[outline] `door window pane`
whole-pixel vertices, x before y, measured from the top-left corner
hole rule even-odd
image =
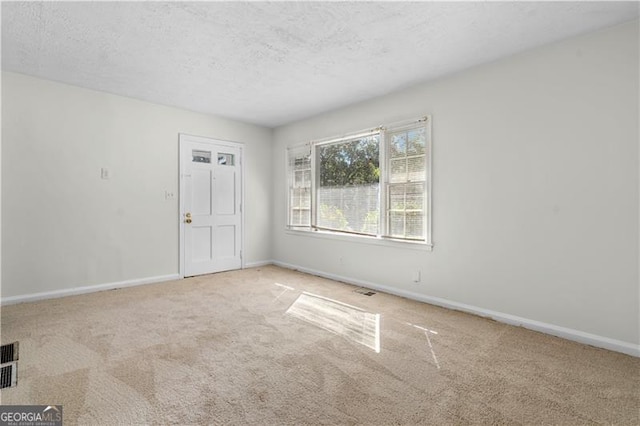
[[[218,165],[224,165],[233,166],[234,164],[234,156],[233,154],[225,153],[218,153],[217,155],[217,159]]]
[[[192,150],[192,162],[209,163],[211,162],[211,152],[209,151],[196,150]]]

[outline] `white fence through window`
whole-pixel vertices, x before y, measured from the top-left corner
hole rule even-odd
[[[380,199],[379,195],[380,185],[376,184],[338,187],[319,187],[318,192],[318,208],[317,227],[322,228],[373,235],[377,235],[379,231],[379,223]]]

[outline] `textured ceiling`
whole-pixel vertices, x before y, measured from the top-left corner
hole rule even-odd
[[[556,40],[638,18],[639,2],[278,2],[2,2],[2,68],[75,85],[273,127],[342,106],[374,97]]]

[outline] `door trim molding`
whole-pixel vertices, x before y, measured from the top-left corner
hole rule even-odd
[[[241,236],[240,240],[241,260],[241,269],[245,269],[245,178],[244,155],[245,144],[243,143],[181,133],[179,133],[178,150],[178,171],[179,187],[178,196],[179,200],[178,205],[179,243],[179,275],[182,280],[185,276],[184,241],[184,223],[182,219],[185,212],[184,207],[184,197],[185,191],[183,175],[182,147],[184,143],[193,142],[219,146],[228,146],[238,149],[240,153],[241,204]]]

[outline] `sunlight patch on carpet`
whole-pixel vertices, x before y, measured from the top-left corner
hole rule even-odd
[[[426,338],[432,357],[435,365],[436,365],[437,369],[441,368],[432,343],[429,334],[438,335],[438,332],[418,325],[407,322],[403,323],[407,325],[415,328],[421,330],[424,334]]]
[[[363,345],[379,353],[380,349],[380,314],[367,312],[362,309],[328,298],[303,292],[285,313],[326,330],[342,336],[352,341]]]
[[[278,283],[274,283],[275,286],[282,290],[278,295],[272,302],[273,303],[277,302],[287,291],[293,291],[296,289],[295,288],[285,285]]]

